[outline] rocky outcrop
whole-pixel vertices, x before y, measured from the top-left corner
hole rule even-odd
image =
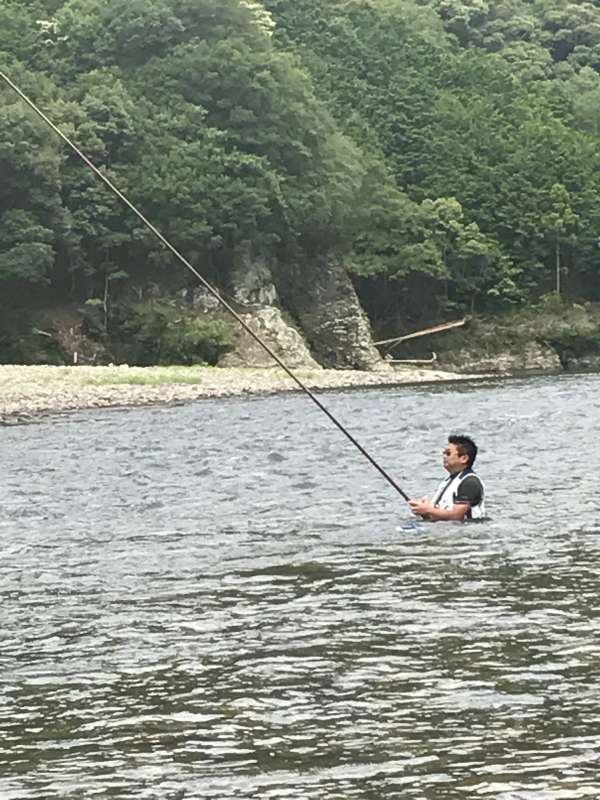
[[[388,370],[389,366],[383,361],[373,342],[369,321],[361,306],[351,280],[341,264],[333,259],[324,259],[316,263],[299,268],[291,279],[286,277],[283,292],[285,304],[298,320],[315,356],[323,366],[340,369]]]
[[[463,328],[430,337],[427,342],[421,341],[419,346],[434,349],[438,356],[438,364],[446,368],[466,372],[509,374],[528,372],[590,371],[600,369],[600,306],[563,303],[552,308],[523,309],[509,314],[485,317],[471,317]]]
[[[487,354],[480,351],[472,351],[468,349],[463,349],[442,355],[438,363],[445,368],[451,369],[461,373],[482,374],[513,374],[521,372],[558,372],[562,370],[561,360],[557,352],[551,347],[532,341],[524,344],[520,347]]]
[[[252,331],[290,368],[313,369],[323,368],[389,372],[390,368],[373,345],[369,321],[361,306],[352,282],[341,264],[333,258],[324,258],[291,270],[288,265],[279,272],[275,264],[253,256],[249,247],[238,248],[226,286],[218,291]],[[35,333],[39,340],[51,342],[56,352],[51,359],[54,363],[87,364],[118,362],[147,363],[145,353],[150,352],[149,358],[174,359],[181,355],[183,346],[175,345],[170,350],[154,346],[161,336],[179,331],[183,341],[197,318],[208,323],[226,321],[228,326],[205,326],[207,344],[201,352],[195,344],[197,357],[224,366],[272,367],[275,362],[253,337],[233,320],[214,294],[201,285],[192,285],[170,294],[151,284],[122,295],[113,305],[114,319],[95,306],[73,309],[69,316],[63,315]],[[235,342],[234,349],[219,357],[231,344],[230,330]],[[182,353],[186,364],[190,353]]]
[[[255,258],[248,247],[240,246],[237,251],[226,297],[243,319],[274,351],[290,367],[315,369],[321,365],[328,368],[390,371],[389,365],[384,362],[373,344],[369,321],[361,306],[352,282],[339,261],[325,258],[310,265],[299,266],[295,272],[288,267],[280,272],[263,258]],[[236,328],[236,349],[221,358],[219,366],[240,366],[265,367],[273,365],[273,360],[249,334]],[[192,291],[191,303],[197,311],[211,315],[220,314],[217,301],[199,286]]]
[[[277,305],[279,301],[278,293],[273,280],[271,268],[264,258],[253,258],[248,246],[239,248],[236,254],[235,261],[230,280],[231,284],[231,293],[234,300],[242,306],[249,306],[264,307]]]
[[[292,325],[285,321],[280,310],[273,306],[253,310],[240,315],[244,321],[273,351],[289,368],[320,369],[320,366],[312,356],[302,336]],[[234,350],[224,355],[219,362],[219,366],[228,367],[272,367],[276,364],[271,357],[256,341],[250,334],[242,329],[238,329],[236,336],[237,342]]]
[[[279,298],[268,263],[263,259],[254,259],[248,247],[241,247],[237,253],[230,279],[230,289],[228,299],[243,320],[258,337],[265,342],[282,361],[291,368],[320,369],[305,340],[290,320],[286,319],[279,306]],[[275,361],[248,332],[234,323],[236,342],[234,350],[224,355],[219,361],[219,367],[275,367]]]
[[[590,354],[577,357],[568,358],[564,362],[565,369],[575,372],[600,372],[600,355],[596,354]]]

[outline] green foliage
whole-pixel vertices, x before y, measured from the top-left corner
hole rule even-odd
[[[509,50],[519,45],[528,45],[528,52],[535,54],[531,47],[543,48],[557,66],[556,75],[569,74],[562,67],[569,67],[574,71],[583,66],[600,66],[600,7],[595,2],[573,2],[569,0],[494,0],[422,0],[422,4],[432,6],[440,16],[448,33],[454,35],[463,47],[479,47],[493,52]]]
[[[65,355],[55,341],[29,332],[23,332],[11,335],[0,332],[0,364],[25,364],[29,365],[46,364],[61,365],[65,363]]]
[[[60,181],[60,157],[58,145],[41,130],[32,115],[9,89],[0,86],[0,98],[3,103],[3,112],[0,118],[0,246],[0,286],[3,281],[22,281],[28,283],[47,283],[55,261],[55,243],[63,227],[64,215],[59,193]],[[24,70],[17,69],[18,76],[27,84],[33,81],[33,76]]]
[[[38,40],[38,30],[32,24],[31,14],[24,5],[13,0],[5,0],[0,7],[0,52],[9,53],[17,59],[24,60],[30,56]]]
[[[444,230],[428,216],[426,204],[419,213],[407,206],[401,223],[387,221],[388,237],[370,224],[358,235],[354,267],[361,275],[387,274],[396,278],[416,272],[438,278],[437,290],[451,303],[468,308],[475,300],[482,309],[533,299],[548,289],[548,277],[556,266],[556,241],[549,236],[548,201],[554,185],[561,183],[569,194],[578,229],[561,234],[560,273],[574,292],[597,291],[597,240],[593,232],[598,222],[598,143],[595,137],[594,98],[598,83],[588,73],[562,73],[559,81],[553,79],[559,64],[556,43],[560,37],[551,13],[559,4],[574,26],[579,13],[559,3],[489,2],[482,0],[421,0],[421,16],[411,2],[331,3],[323,10],[317,0],[271,0],[270,6],[279,25],[279,39],[298,50],[316,78],[321,96],[327,97],[339,123],[370,150],[379,147],[398,184],[415,203],[442,203],[452,197],[460,204],[462,217]],[[452,37],[444,37],[436,27],[434,11]],[[583,15],[588,22],[597,12],[589,9]],[[563,53],[562,64],[573,64]],[[374,193],[379,208],[381,192]],[[576,38],[585,36],[580,25]],[[464,49],[453,46],[452,36]]]
[[[555,312],[559,312],[564,308],[563,300],[556,290],[540,295],[535,307],[543,311]]]
[[[566,365],[574,359],[578,359],[588,356],[596,356],[600,355],[600,331],[597,329],[593,330],[564,330],[555,334],[548,339],[548,343],[558,351],[562,363]]]
[[[26,311],[14,309],[3,304],[0,308],[0,364],[54,364],[59,365],[65,363],[65,355],[55,337],[42,334],[35,326],[36,319]]]
[[[164,302],[153,302],[117,308],[110,328],[114,351],[119,361],[139,366],[178,364],[188,365],[204,363],[214,365],[221,355],[233,348],[234,341],[229,324],[221,321],[206,321],[184,312],[179,308]]]
[[[111,371],[84,377],[83,384],[111,386],[118,385],[142,385],[146,386],[175,385],[197,385],[202,383],[203,378],[196,368],[176,366],[163,368],[156,367],[144,370],[136,369],[121,371],[121,367]]]
[[[39,224],[32,213],[19,209],[12,209],[6,211],[0,218],[0,280],[18,280],[30,282],[45,282],[54,262],[55,254],[52,244],[54,237],[51,230]]]
[[[374,320],[384,315],[396,323],[414,307],[433,317],[451,312],[495,310],[529,302],[556,288],[567,298],[597,299],[600,216],[600,3],[555,0],[295,0],[115,0],[6,0],[0,11],[0,64],[208,278],[228,288],[237,265],[247,260],[276,265],[275,275],[300,274],[304,265],[333,258],[344,262],[365,297]],[[6,86],[0,86],[0,289],[38,288],[81,302],[97,299],[106,327],[118,298],[151,281],[167,292],[185,287],[187,278],[170,255],[114,196],[57,140]],[[218,332],[189,332],[189,341],[178,341],[157,309],[131,321],[143,359],[155,332],[163,343],[153,358],[196,358],[195,342],[219,340]]]

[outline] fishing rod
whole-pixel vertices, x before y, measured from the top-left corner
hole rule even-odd
[[[410,498],[389,474],[370,454],[319,399],[282,360],[261,337],[257,335],[228,302],[222,298],[220,294],[139,210],[91,161],[59,127],[49,119],[39,107],[4,73],[0,70],[0,77],[68,146],[93,172],[138,218],[154,235],[198,280],[201,284],[228,312],[240,325],[267,353],[346,437],[394,489],[408,502]]]

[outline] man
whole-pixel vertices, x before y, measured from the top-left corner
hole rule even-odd
[[[419,500],[411,500],[409,504],[413,513],[427,520],[458,520],[462,521],[479,520],[485,518],[484,497],[484,486],[472,469],[477,453],[477,446],[469,436],[450,435],[448,439],[448,444],[443,451],[443,465],[449,475],[440,485],[432,500],[424,497]]]

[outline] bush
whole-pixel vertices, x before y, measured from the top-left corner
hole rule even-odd
[[[17,364],[28,365],[47,364],[60,365],[65,363],[66,355],[59,343],[53,336],[43,335],[34,326],[39,323],[34,316],[20,309],[9,309],[3,306],[0,310],[0,364]]]
[[[118,361],[140,366],[179,364],[216,364],[220,356],[232,349],[234,345],[234,338],[229,324],[219,320],[203,320],[173,305],[163,301],[117,308],[110,320],[110,347]]]
[[[573,359],[581,358],[585,356],[596,355],[600,354],[600,330],[582,331],[572,330],[558,333],[551,337],[548,342],[558,353],[562,363],[566,364]]]

